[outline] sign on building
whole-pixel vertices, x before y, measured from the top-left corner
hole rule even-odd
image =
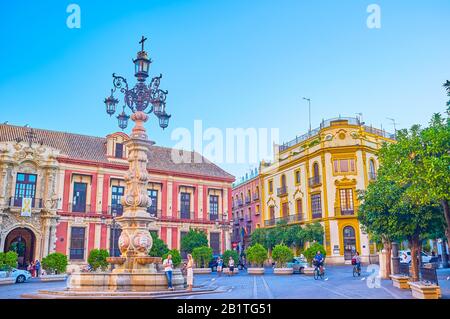
[[[21,216],[30,217],[31,217],[32,199],[33,198],[24,198],[22,199]]]

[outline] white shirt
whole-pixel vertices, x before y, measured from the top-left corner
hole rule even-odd
[[[171,259],[170,260],[168,259],[164,259],[163,263],[164,271],[170,271],[174,270],[172,269],[173,267],[173,263]]]

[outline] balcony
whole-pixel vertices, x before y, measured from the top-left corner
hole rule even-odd
[[[122,205],[120,204],[114,204],[108,207],[108,212],[111,216],[115,210],[116,216],[120,216],[122,215],[124,210]]]
[[[243,207],[243,200],[242,199],[238,199],[237,202],[237,206],[241,207],[242,205]]]
[[[320,211],[316,212],[312,212],[312,217],[313,219],[317,219],[322,218],[322,211],[318,212]]]
[[[256,193],[253,193],[252,197],[253,201],[259,200],[259,193],[255,192]]]
[[[250,204],[251,202],[251,197],[250,196],[246,196],[245,200],[245,204]]]
[[[90,213],[94,214],[96,213],[95,208],[93,209],[91,209],[91,205],[87,204],[77,203],[79,204],[74,204],[70,202],[65,205],[64,204],[62,209],[64,212],[75,213]]]
[[[356,211],[355,207],[349,207],[345,208],[339,207],[335,207],[335,216],[354,216]]]
[[[219,219],[219,217],[218,213],[209,213],[209,220],[211,221],[215,221]]]
[[[281,197],[282,196],[286,196],[287,194],[287,187],[285,186],[283,186],[277,189],[277,196]]]
[[[377,174],[374,172],[369,172],[369,180],[373,181],[377,179]]]
[[[157,218],[161,218],[162,216],[162,210],[158,209],[147,209],[147,211],[151,217]]]
[[[178,215],[180,219],[190,220],[193,219],[194,215],[194,212],[188,211],[178,211]]]
[[[310,187],[316,187],[321,185],[321,176],[319,175],[315,176],[314,176],[308,179],[309,188]]]
[[[18,207],[18,208],[22,207],[22,203],[23,197],[11,197],[9,202],[9,206],[12,207]],[[34,198],[32,198],[31,207],[33,209],[38,209],[43,207],[42,199]]]
[[[234,220],[234,225],[239,225],[239,220],[240,219],[236,218]]]
[[[303,215],[301,214],[295,214],[293,215],[289,215],[287,219],[287,222],[290,223],[299,222],[303,220]]]

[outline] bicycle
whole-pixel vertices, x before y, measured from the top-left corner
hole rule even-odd
[[[358,277],[361,275],[361,271],[360,267],[359,267],[355,264],[353,268],[353,277],[359,276]]]
[[[317,265],[315,265],[314,274],[314,279],[317,280],[319,279],[319,276],[322,280],[324,277],[325,273],[323,269],[323,266],[321,267]]]

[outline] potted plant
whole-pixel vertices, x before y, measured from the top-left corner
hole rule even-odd
[[[248,274],[260,275],[264,274],[264,263],[267,258],[267,250],[260,244],[254,244],[256,245],[250,246],[247,250],[247,259],[253,267],[249,267],[247,270]]]
[[[92,249],[89,254],[88,261],[89,265],[91,266],[94,271],[105,271],[107,268],[109,264],[106,259],[109,257],[109,253],[107,250],[103,249]]]
[[[10,251],[5,253],[1,252],[0,253],[0,285],[5,284],[10,284],[15,283],[15,279],[14,277],[10,277],[10,274],[13,268],[17,267],[18,254],[14,251]]]
[[[202,246],[202,247],[193,248],[192,255],[197,268],[194,268],[193,271],[196,274],[200,274],[211,273],[211,268],[208,267],[209,263],[213,256],[213,252],[212,248],[206,246]]]
[[[235,265],[233,273],[238,273],[239,271],[238,266],[239,258],[239,254],[234,250],[226,250],[223,255],[224,269],[224,273],[228,273],[229,271],[229,262],[230,256],[234,261],[234,265]]]
[[[278,244],[273,248],[272,253],[272,257],[275,261],[277,266],[274,270],[274,274],[282,275],[291,274],[293,273],[293,268],[287,267],[286,268],[286,263],[291,260],[293,259],[293,253],[290,248],[283,244]]]
[[[43,258],[41,264],[47,275],[40,276],[42,281],[50,281],[65,280],[67,277],[66,272],[68,263],[67,256],[61,253],[54,252],[50,254]]]

